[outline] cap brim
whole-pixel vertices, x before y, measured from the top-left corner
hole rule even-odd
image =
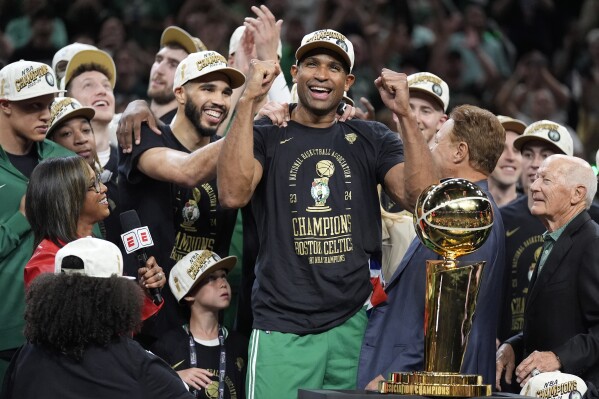
[[[194,40],[194,38],[181,28],[174,26],[170,26],[163,31],[160,42],[161,47],[169,43],[177,43],[183,47],[189,54],[200,51]]]
[[[50,90],[42,92],[36,93],[32,93],[20,96],[10,96],[10,98],[7,98],[7,96],[1,97],[0,95],[0,99],[5,99],[12,102],[26,100],[53,94],[53,95],[66,93],[66,90],[52,89],[54,90]]]
[[[525,123],[521,121],[514,119],[507,121],[501,123],[505,130],[509,130],[514,132],[520,135],[522,135],[526,128],[527,127]]]
[[[306,44],[298,48],[296,52],[296,59],[298,62],[304,57],[306,53],[315,49],[327,49],[332,51],[340,55],[344,60],[350,72],[352,68],[351,61],[349,55],[338,46],[330,42],[326,41],[315,41]]]
[[[561,154],[567,154],[554,142],[543,137],[538,136],[534,135],[526,135],[528,136],[521,135],[515,139],[513,144],[515,148],[521,151],[523,145],[531,141],[540,141],[549,144],[556,149],[556,153]]]
[[[113,89],[115,87],[116,79],[116,66],[111,56],[102,50],[82,50],[73,56],[67,65],[64,78],[61,81],[64,88],[72,78],[73,73],[79,66],[89,64],[96,64],[101,66],[106,69],[111,76],[108,77]]]
[[[88,107],[81,107],[73,110],[65,114],[52,125],[48,130],[46,134],[47,137],[50,137],[51,135],[56,129],[58,125],[71,119],[78,117],[83,117],[91,121],[95,115],[95,109]]]
[[[412,92],[417,92],[425,95],[439,105],[442,111],[445,112],[445,105],[441,99],[442,98],[440,98],[429,91],[428,90],[417,87],[409,87],[409,91]]]
[[[183,295],[179,301],[179,302],[183,301],[185,297],[189,295],[189,293],[193,291],[198,284],[207,278],[209,274],[217,270],[226,269],[228,274],[235,266],[237,262],[237,256],[229,256],[222,259],[203,271],[201,277],[197,279],[189,289],[186,294]]]
[[[203,75],[188,80],[183,83],[184,84],[189,81],[205,76],[212,74],[219,73],[226,75],[229,79],[231,88],[234,89],[240,87],[244,85],[246,80],[245,75],[238,70],[234,68],[228,67],[223,68],[211,71]]]

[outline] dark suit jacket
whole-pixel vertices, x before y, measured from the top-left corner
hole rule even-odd
[[[524,332],[506,341],[514,347],[518,362],[534,351],[552,351],[560,358],[563,372],[574,374],[596,385],[599,385],[599,225],[593,221],[585,210],[574,218],[568,225],[555,244],[540,273],[536,269],[532,277],[524,314]]]
[[[372,379],[380,374],[387,378],[389,373],[401,371],[422,371],[424,367],[424,319],[426,272],[426,260],[437,260],[441,257],[424,246],[416,237],[412,242],[399,266],[388,283],[386,290],[388,296],[387,301],[373,309],[369,319],[361,351],[358,369],[358,388],[364,388]],[[474,253],[458,258],[459,261],[486,261],[473,322],[461,371],[470,374],[481,374],[485,383],[492,384],[495,379],[495,343],[500,303],[502,299],[500,294],[505,264],[505,234],[500,212],[492,200],[495,220],[491,232],[483,246]],[[491,199],[486,181],[476,182]]]

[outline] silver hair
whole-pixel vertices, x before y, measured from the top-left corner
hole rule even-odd
[[[561,169],[561,171],[564,183],[570,186],[581,185],[587,189],[585,201],[587,211],[590,208],[597,191],[597,177],[589,163],[578,157],[556,154],[550,157],[553,158],[559,158],[565,161]]]

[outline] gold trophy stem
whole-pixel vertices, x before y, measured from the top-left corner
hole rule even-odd
[[[414,395],[450,397],[474,397],[491,395],[491,386],[484,384],[480,375],[463,375],[459,373],[461,368],[471,327],[483,269],[485,262],[463,263],[452,261],[430,261],[426,264],[426,294],[424,332],[425,336],[424,372],[401,372],[391,373],[390,380],[379,382],[379,392]]]
[[[425,340],[425,371],[432,372],[452,372],[459,373],[465,352],[468,336],[470,332],[483,269],[485,261],[470,263],[439,261],[427,261],[426,270],[426,295],[424,328]]]

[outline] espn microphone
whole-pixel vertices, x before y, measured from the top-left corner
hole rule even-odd
[[[127,255],[135,251],[139,266],[140,267],[144,267],[148,259],[145,248],[154,245],[147,226],[142,227],[138,214],[134,209],[120,213],[120,222],[124,232],[121,236]],[[159,305],[163,300],[159,288],[150,288],[149,291],[152,297],[154,304]]]

